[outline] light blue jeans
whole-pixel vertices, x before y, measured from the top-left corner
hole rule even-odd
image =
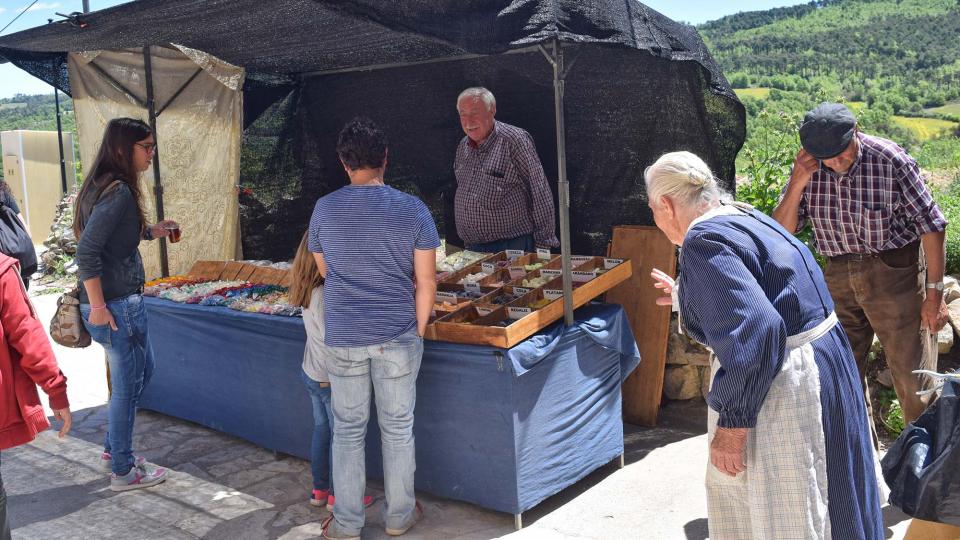
[[[112,458],[112,471],[119,476],[127,474],[133,466],[134,460],[132,446],[133,428],[139,399],[154,370],[154,361],[152,349],[147,338],[147,318],[142,295],[134,294],[108,301],[107,308],[111,313],[118,329],[114,332],[109,325],[97,326],[89,323],[90,304],[81,304],[80,309],[85,325],[93,340],[100,344],[106,352],[110,369],[111,393],[108,405],[109,426],[104,445],[104,451],[110,453]]]
[[[336,487],[336,503],[333,511],[338,530],[351,535],[359,535],[365,520],[363,498],[366,482],[364,445],[372,395],[374,393],[381,435],[386,503],[383,510],[383,518],[387,528],[403,528],[415,518],[414,472],[416,467],[413,428],[417,377],[423,352],[423,340],[412,330],[384,344],[360,347],[327,347],[331,355],[326,361],[331,383],[334,424],[333,461],[333,482]]]

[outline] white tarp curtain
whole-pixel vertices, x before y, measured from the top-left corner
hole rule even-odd
[[[159,111],[198,69],[202,70],[168,108],[157,117],[157,138],[165,217],[181,224],[182,240],[175,244],[168,243],[169,272],[173,275],[186,273],[196,260],[230,260],[239,256],[239,211],[237,194],[242,126],[242,88],[245,74],[243,68],[233,66],[200,51],[174,45],[173,48],[151,47],[151,54],[155,107]],[[148,111],[96,70],[92,62],[145,103],[147,94],[143,49],[70,53],[68,63],[82,164],[91,164],[100,144],[106,123],[115,117],[133,117],[148,122]],[[161,276],[159,242],[142,242],[141,248],[147,280]],[[145,209],[151,222],[156,221],[153,168],[141,175]]]

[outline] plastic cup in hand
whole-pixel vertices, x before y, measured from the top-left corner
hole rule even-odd
[[[165,225],[165,227],[169,232],[168,240],[172,243],[176,243],[180,241],[181,233],[180,229],[178,225]]]

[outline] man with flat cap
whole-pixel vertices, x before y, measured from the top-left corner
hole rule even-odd
[[[912,374],[915,369],[936,370],[936,355],[925,358],[920,328],[936,333],[946,324],[947,313],[943,298],[946,219],[926,187],[915,160],[905,150],[892,141],[859,132],[855,116],[842,104],[824,103],[807,113],[800,128],[801,145],[792,172],[773,217],[789,231],[799,232],[809,219],[813,230],[816,248],[827,261],[824,273],[839,319],[847,334],[859,368],[868,411],[872,409],[864,375],[868,355],[875,333],[883,346],[906,423],[918,418],[926,406],[926,399],[917,396],[916,391],[929,387],[930,379]]]

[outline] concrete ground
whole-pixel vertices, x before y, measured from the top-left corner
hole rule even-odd
[[[185,421],[146,411],[139,413],[133,446],[151,462],[174,470],[168,482],[150,489],[117,494],[108,490],[106,476],[95,468],[107,422],[105,373],[102,350],[96,346],[78,350],[55,347],[63,370],[69,378],[69,392],[74,412],[74,429],[64,441],[48,430],[31,444],[3,452],[2,469],[14,539],[162,539],[201,538],[234,540],[277,538],[288,540],[319,537],[319,523],[329,512],[309,506],[310,471],[306,461],[264,450],[252,444]],[[700,401],[670,403],[662,410],[660,427],[648,429],[625,425],[625,469],[614,463],[602,468],[523,515],[524,529],[515,532],[512,516],[418,492],[426,517],[404,537],[412,539],[645,539],[706,539],[708,535],[703,479],[706,462],[705,405]],[[378,499],[368,511],[364,540],[386,538],[379,512],[382,506],[382,485],[371,481],[367,490]],[[901,512],[889,507],[883,509],[888,538],[902,538],[909,522]],[[41,320],[48,321],[53,312],[57,295],[42,295],[34,298]]]

